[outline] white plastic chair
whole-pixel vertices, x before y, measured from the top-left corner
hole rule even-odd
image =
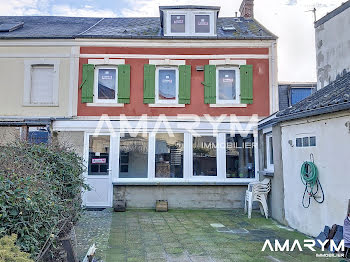
[[[262,215],[265,215],[266,218],[268,218],[268,213],[267,196],[271,189],[271,185],[270,180],[271,179],[267,178],[262,181],[249,183],[248,188],[248,190],[246,190],[245,201],[245,206],[244,211],[246,214],[248,210],[248,218],[251,219],[252,205],[254,201],[258,201],[259,203],[260,210]]]

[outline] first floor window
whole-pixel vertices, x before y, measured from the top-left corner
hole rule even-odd
[[[119,178],[148,178],[148,136],[139,135],[131,134],[126,134],[120,138],[119,169]]]
[[[217,70],[217,103],[239,103],[239,68],[237,67],[218,67]]]
[[[117,73],[117,68],[115,67],[98,67],[95,69],[97,73],[97,82],[95,85],[95,97],[97,97],[97,102],[116,102],[117,98],[117,82],[118,84],[117,78],[118,80]]]
[[[174,134],[174,136],[170,136],[167,134],[157,134],[155,144],[155,178],[183,178],[184,144],[184,134]]]
[[[216,137],[212,136],[203,136],[199,137],[193,137],[193,176],[217,176],[217,162]]]
[[[54,104],[54,65],[32,65],[31,70],[31,82],[30,103],[33,104]]]
[[[99,137],[90,136],[89,139],[89,152],[88,175],[109,175],[109,168],[110,148],[110,136],[97,136]]]
[[[226,178],[255,178],[255,169],[254,146],[254,138],[252,134],[250,134],[243,138],[241,135],[230,136],[232,135],[228,134],[226,136]]]
[[[178,101],[178,68],[176,67],[157,67],[156,74],[157,83],[156,88],[156,102],[159,103],[177,103]]]

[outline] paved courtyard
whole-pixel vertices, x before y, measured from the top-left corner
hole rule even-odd
[[[174,210],[164,213],[158,213],[151,210],[132,210],[121,213],[115,213],[110,210],[102,211],[86,211],[76,228],[77,249],[80,260],[91,244],[95,243],[98,250],[97,255],[98,261],[113,262],[131,261],[136,262],[146,261],[159,262],[163,261],[196,262],[263,261],[340,261],[341,259],[334,259],[316,258],[314,254],[319,252],[304,251],[282,252],[261,251],[267,237],[273,244],[275,239],[282,241],[289,239],[293,241],[297,239],[302,241],[308,237],[290,229],[281,226],[272,220],[263,218],[258,212],[254,212],[251,220],[247,219],[242,210],[231,210],[227,211],[217,210]]]

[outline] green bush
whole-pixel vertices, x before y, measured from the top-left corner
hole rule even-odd
[[[0,239],[0,262],[34,262],[29,257],[28,253],[21,252],[18,246],[14,245],[17,237],[14,233],[10,236],[4,236],[4,237]]]
[[[31,258],[36,258],[50,238],[55,239],[57,235],[62,236],[69,232],[73,223],[77,220],[81,212],[81,190],[86,187],[83,181],[82,173],[84,168],[82,159],[73,151],[58,145],[33,145],[25,143],[18,143],[14,145],[8,145],[0,148],[0,237],[6,235],[17,234],[18,238],[17,243],[23,251],[31,253]],[[55,241],[49,250],[52,253],[55,248]]]

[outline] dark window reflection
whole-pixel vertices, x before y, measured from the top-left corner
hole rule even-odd
[[[243,137],[239,135],[232,137],[228,133],[226,136],[226,178],[255,178],[255,168],[254,145],[254,138],[252,134],[248,135],[247,137]]]
[[[216,159],[217,155],[216,150],[216,137],[210,136],[203,136],[199,137],[193,137],[193,176],[217,176],[217,163]]]

